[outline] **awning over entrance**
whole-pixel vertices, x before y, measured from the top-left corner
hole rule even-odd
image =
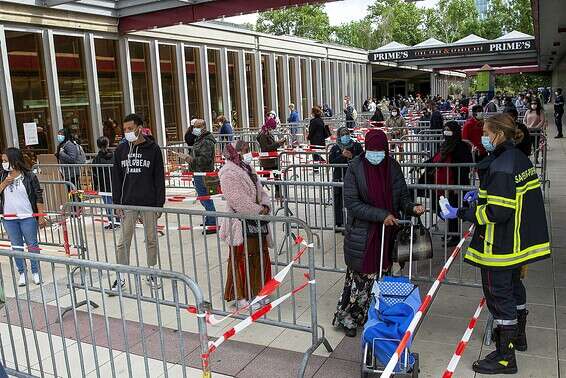
[[[537,52],[535,44],[535,37],[520,32],[514,31],[494,40],[486,40],[473,34],[450,44],[431,38],[412,47],[393,42],[369,53],[369,61],[374,62],[394,62],[429,68],[447,68],[454,69],[474,67],[480,67],[485,64],[492,66],[509,65],[526,65],[537,64]]]
[[[5,1],[21,4],[40,6],[62,10],[85,13],[118,18],[119,32],[124,33],[134,31],[196,22],[256,12],[299,5],[323,3],[336,0],[7,0]]]

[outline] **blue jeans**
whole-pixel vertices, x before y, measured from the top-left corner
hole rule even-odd
[[[28,247],[28,251],[34,253],[39,253],[38,238],[37,236],[38,232],[38,221],[34,218],[28,218],[24,219],[3,220],[3,224],[5,229],[9,237],[12,246],[12,250],[23,252],[24,250],[24,240]],[[20,274],[26,272],[26,265],[24,259],[20,258],[15,258],[18,271]],[[31,259],[31,269],[32,273],[38,273],[38,261]]]
[[[120,221],[119,217],[115,217],[113,209],[109,208],[108,208],[106,209],[105,209],[108,216],[109,217],[108,221],[112,224],[114,224],[117,220],[118,222]],[[108,205],[112,205],[113,201],[111,196],[102,196],[102,200],[104,204]]]
[[[210,195],[204,183],[204,177],[200,176],[196,176],[194,179],[195,188],[198,196],[203,196]],[[212,211],[212,212],[216,211],[213,200],[203,200],[205,201],[200,201],[202,205],[206,211]],[[216,219],[214,218],[207,217],[204,225],[211,226],[216,225]]]

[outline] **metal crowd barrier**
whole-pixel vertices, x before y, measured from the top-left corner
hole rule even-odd
[[[197,284],[189,277],[175,272],[51,256],[0,250],[0,258],[9,264],[2,264],[0,271],[0,282],[6,294],[6,304],[0,311],[0,327],[1,333],[0,356],[8,374],[20,377],[51,376],[85,376],[90,375],[119,377],[194,376],[194,368],[201,369],[203,377],[210,377],[210,365],[208,359],[208,337],[203,294]],[[38,262],[42,283],[36,286],[28,281],[24,287],[17,287],[19,273],[14,268],[14,258],[22,258],[29,267],[32,260]],[[129,277],[129,290],[119,288],[111,293],[105,283],[107,277]],[[144,283],[147,277],[152,277],[162,285],[161,291],[151,289]],[[77,296],[84,298],[90,305],[78,309]],[[185,310],[190,304],[200,316],[192,316]]]
[[[129,265],[139,267],[151,264],[152,255],[159,270],[178,272],[191,277],[201,288],[211,312],[218,315],[228,315],[235,310],[227,303],[240,299],[252,300],[270,277],[267,273],[273,269],[272,276],[291,263],[300,251],[304,254],[289,269],[287,278],[276,291],[277,297],[295,289],[302,283],[301,278],[306,273],[311,281],[316,279],[315,259],[318,254],[309,225],[300,219],[288,217],[249,215],[237,213],[208,212],[179,208],[158,208],[108,205],[82,202],[67,204],[67,208],[77,207],[81,209],[81,240],[86,260],[108,263],[118,263],[118,255],[129,249]],[[329,352],[333,350],[324,335],[324,329],[319,325],[317,317],[316,284],[311,284],[305,294],[292,298],[261,318],[257,322],[289,329],[310,333],[312,342],[305,354],[300,370],[302,375],[310,356],[322,343]],[[221,220],[233,224],[245,222],[256,229],[259,234],[248,234],[248,228],[243,226],[242,244],[238,247],[230,247],[220,239],[217,226],[210,223],[219,224]],[[120,228],[106,230],[103,226],[112,217],[120,216]],[[163,301],[180,300],[171,297],[171,293],[161,288],[159,294]],[[104,282],[99,285],[109,288],[115,277],[104,277]],[[132,234],[130,248],[122,239],[124,232]],[[179,197],[171,197],[169,203],[181,206],[183,199]],[[235,318],[241,318],[250,314],[249,309]],[[242,231],[232,235],[235,244]],[[180,293],[181,301],[186,302],[187,293]],[[297,241],[299,236],[303,237],[304,243]],[[268,221],[265,231],[261,231],[264,225]],[[132,288],[131,279],[126,280]],[[272,207],[277,206],[274,199]],[[111,210],[110,216],[105,210]]]

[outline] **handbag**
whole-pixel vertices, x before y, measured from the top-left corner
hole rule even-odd
[[[420,217],[416,225],[407,225],[402,227],[398,232],[395,239],[393,254],[393,261],[400,263],[404,263],[410,261],[411,243],[411,229],[412,231],[412,261],[416,261],[432,259],[433,253],[432,238],[430,232],[422,223]]]
[[[218,176],[205,176],[204,179],[204,184],[206,188],[209,195],[215,195],[220,193],[220,181]]]
[[[247,236],[260,236],[258,235],[266,236],[268,233],[268,226],[269,222],[267,221],[246,220],[244,220],[245,234]]]

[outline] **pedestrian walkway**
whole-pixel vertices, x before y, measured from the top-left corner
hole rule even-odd
[[[91,323],[84,307],[65,316],[69,325],[46,327],[55,324],[56,315],[48,305],[46,316],[42,306],[32,307],[31,315],[23,314],[21,320],[17,315],[16,301],[12,300],[7,306],[12,325],[23,325],[24,331],[17,327],[11,327],[16,332],[15,343],[16,357],[10,353],[4,355],[9,365],[17,357],[20,364],[22,360],[17,351],[34,342],[31,332],[31,317],[34,319],[42,356],[30,356],[30,365],[33,374],[39,375],[40,360],[45,372],[55,374],[49,354],[48,329],[55,336],[52,348],[58,366],[64,366],[63,341],[69,354],[83,352],[86,360],[96,352],[99,363],[98,372],[94,362],[78,367],[78,361],[70,361],[69,372],[57,371],[58,376],[72,376],[82,370],[86,376],[107,376],[114,370],[117,376],[126,376],[130,368],[133,376],[143,376],[147,364],[150,376],[160,377],[166,369],[169,377],[183,377],[183,362],[187,365],[186,377],[201,377],[197,333],[175,331],[176,313],[162,312],[161,328],[157,327],[153,304],[143,304],[144,327],[141,334],[139,319],[130,318],[129,308],[124,311],[125,324],[120,317],[120,310],[109,301],[105,311],[109,315],[108,324],[112,340],[104,336],[105,319],[93,311]],[[546,198],[552,235],[553,258],[530,265],[526,281],[529,312],[527,335],[529,342],[529,352],[517,353],[519,372],[518,377],[557,377],[566,372],[563,367],[566,362],[566,247],[566,226],[560,221],[566,217],[566,175],[562,175],[566,153],[566,141],[551,139],[548,160],[548,176],[550,180]],[[211,366],[215,377],[295,377],[304,352],[310,345],[310,334],[259,324],[255,324],[225,343],[211,357]],[[438,377],[442,375],[482,295],[481,288],[453,286],[447,285],[442,287],[416,338],[413,349],[420,354],[421,377]],[[321,346],[310,359],[306,377],[355,377],[360,375],[361,350],[359,337],[350,339],[331,326],[332,317],[344,280],[338,274],[321,272],[317,274],[318,287],[319,319],[334,350],[330,355]],[[475,377],[471,367],[472,362],[490,352],[493,348],[483,346],[481,341],[488,316],[485,308],[454,377]],[[0,314],[0,333],[5,352],[11,349],[5,310]],[[209,335],[215,337],[235,323],[231,322],[220,327],[209,327]],[[70,295],[59,298],[62,304],[70,304]],[[182,322],[196,323],[187,313]],[[421,283],[421,292],[426,292],[429,284]],[[90,337],[89,324],[93,327],[95,338]],[[74,316],[79,327],[78,337],[74,325]],[[128,348],[120,339],[128,336]],[[159,346],[161,342],[166,346],[163,355]],[[197,331],[194,326],[187,326],[189,330]],[[183,346],[179,349],[179,339]]]

